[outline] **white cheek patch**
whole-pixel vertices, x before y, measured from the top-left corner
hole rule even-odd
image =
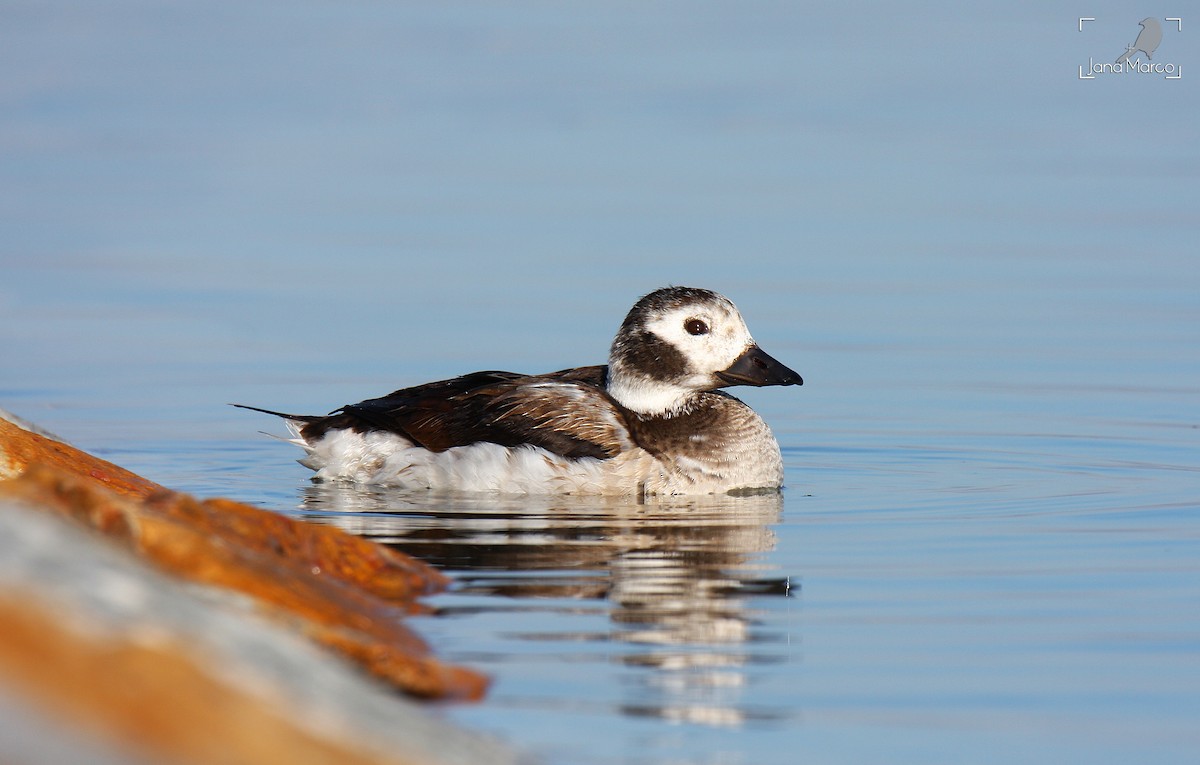
[[[713,330],[708,334],[694,338],[695,342],[692,347],[693,368],[702,373],[709,374],[726,369],[754,342],[740,316],[735,312],[722,313],[714,317]]]
[[[669,312],[647,323],[647,329],[670,343],[687,358],[691,370],[700,378],[727,368],[748,348],[753,344],[753,340],[740,314],[730,306],[707,312],[684,309]],[[689,318],[699,318],[710,326],[710,332],[703,335],[689,335],[684,326]]]
[[[731,328],[727,335],[721,338],[721,342],[718,344],[717,357],[714,361],[719,365],[714,371],[720,371],[727,368],[751,346],[754,342],[744,324],[742,324],[739,317],[737,325]]]

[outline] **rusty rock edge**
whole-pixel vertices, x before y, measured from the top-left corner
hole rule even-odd
[[[434,699],[478,700],[485,694],[489,679],[477,671],[437,661],[426,644],[402,623],[403,616],[423,611],[417,597],[445,589],[449,580],[427,564],[386,547],[335,528],[313,524],[226,499],[201,500],[168,489],[120,467],[14,422],[0,409],[0,496],[75,521],[112,541],[161,570],[185,580],[249,596],[263,612],[289,624],[318,643],[350,659],[372,675],[415,697]]]

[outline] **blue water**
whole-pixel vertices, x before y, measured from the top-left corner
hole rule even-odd
[[[1167,23],[1153,62],[1176,64],[1180,79],[1135,72],[1080,80],[1079,66],[1116,59],[1156,9],[1118,3],[850,4],[726,3],[514,4],[9,3],[0,32],[0,404],[93,451],[178,489],[245,499],[384,539],[436,562],[456,578],[455,591],[433,599],[440,614],[413,622],[445,658],[479,667],[495,678],[488,700],[443,712],[557,765],[826,763],[1193,762],[1200,747],[1200,112],[1196,22]],[[278,426],[227,401],[316,413],[407,385],[481,368],[541,371],[602,361],[619,320],[637,296],[670,282],[714,288],[736,300],[761,346],[804,375],[805,387],[743,392],[778,433],[789,484],[783,496],[647,506],[418,496],[310,486],[292,448],[257,433]]]

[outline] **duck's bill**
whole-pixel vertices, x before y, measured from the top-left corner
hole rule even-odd
[[[725,370],[715,373],[717,377],[724,382],[726,386],[737,385],[765,386],[782,385],[802,385],[803,381],[800,375],[769,355],[756,345],[752,345]]]

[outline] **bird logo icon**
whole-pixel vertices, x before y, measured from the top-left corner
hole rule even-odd
[[[1161,26],[1156,18],[1149,17],[1140,22],[1142,29],[1133,43],[1127,47],[1124,53],[1116,60],[1115,64],[1122,64],[1126,62],[1139,51],[1143,52],[1147,59],[1151,59],[1154,52],[1161,42],[1163,34]]]

